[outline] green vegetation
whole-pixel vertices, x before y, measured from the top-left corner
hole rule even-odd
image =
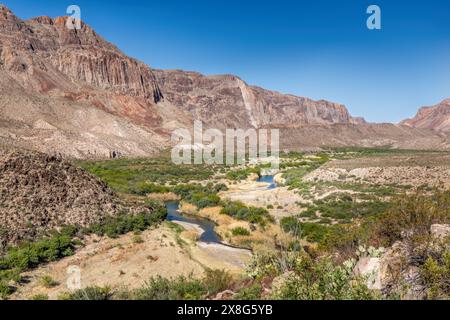
[[[274,222],[273,217],[269,214],[267,210],[263,208],[248,207],[241,202],[228,201],[228,202],[223,203],[223,209],[221,210],[221,214],[229,215],[239,220],[243,220],[252,223],[256,223],[261,225],[265,225],[269,222]]]
[[[250,175],[251,174],[255,173],[259,176],[261,175],[261,171],[259,167],[251,167],[249,168],[234,170],[229,171],[226,175],[226,178],[230,180],[239,181],[247,179]]]
[[[231,230],[233,236],[248,236],[250,235],[250,231],[243,227],[237,227],[233,229],[232,228],[232,232]]]
[[[108,217],[103,221],[93,225],[85,230],[83,231],[86,233],[93,233],[99,235],[106,235],[111,238],[116,238],[121,235],[131,232],[141,232],[159,223],[164,220],[167,214],[165,208],[161,207],[160,210],[149,213],[141,213],[134,215],[130,215],[122,213],[114,217]]]
[[[34,295],[36,296],[31,297],[31,300],[38,301],[44,301],[49,300],[49,299],[48,295],[42,294],[37,294],[39,295]]]
[[[318,211],[322,215],[320,216],[337,220],[342,220],[347,223],[351,221],[351,219],[365,217],[379,214],[387,210],[392,205],[388,202],[376,200],[364,201],[357,201],[357,199],[348,194],[340,193],[331,195],[321,200],[315,201],[314,205],[310,206],[306,211],[301,214],[302,217],[306,217],[315,218]]]
[[[214,185],[210,183],[205,186],[198,184],[184,184],[178,185],[172,188],[172,192],[181,197],[185,201],[196,206],[200,209],[216,206],[220,204],[220,197],[216,194],[221,191],[225,191],[227,188],[224,184],[218,184]]]
[[[120,159],[105,161],[91,161],[79,162],[79,165],[100,178],[116,191],[131,194],[142,194],[148,190],[151,192],[161,192],[165,190],[153,184],[165,185],[167,183],[187,183],[194,180],[200,181],[210,179],[214,173],[214,166],[200,165],[174,165],[169,157],[161,157],[159,158],[127,159]]]
[[[421,273],[427,285],[429,299],[450,299],[450,250],[446,249],[442,256],[434,257],[429,256],[424,264],[421,268]]]
[[[60,284],[52,278],[52,277],[48,275],[41,277],[41,285],[45,287],[46,288],[51,288],[56,286]]]
[[[110,300],[112,297],[112,292],[110,288],[108,287],[103,287],[91,286],[93,287],[88,287],[84,289],[80,289],[72,293],[67,294],[60,297],[63,300],[86,300],[97,301]]]
[[[273,299],[294,300],[339,300],[350,299],[359,300],[374,299],[378,297],[366,287],[363,279],[354,276],[352,271],[355,263],[349,260],[341,264],[336,264],[328,258],[320,258],[314,259],[308,254],[302,251],[293,251],[279,250],[281,251],[256,255],[248,267],[248,275],[255,280],[250,291],[257,292],[258,284],[263,282],[268,277],[278,277],[276,281],[272,285],[273,290],[269,298]]]
[[[123,291],[119,293],[117,297],[120,299],[139,300],[198,300],[210,297],[226,289],[233,281],[231,277],[227,272],[220,270],[206,270],[205,275],[203,279],[196,279],[191,276],[187,277],[182,276],[172,279],[163,278],[159,276],[151,278],[143,287],[132,291]]]
[[[141,213],[133,215],[123,213],[113,217],[109,217],[99,223],[95,224],[88,228],[82,228],[75,226],[68,226],[62,227],[60,231],[51,231],[48,236],[34,242],[26,242],[16,247],[9,248],[5,255],[0,257],[0,296],[4,297],[12,293],[12,289],[6,284],[12,280],[17,283],[21,280],[20,274],[25,271],[35,268],[42,264],[49,263],[74,254],[76,243],[80,243],[78,238],[84,234],[95,233],[101,235],[106,235],[112,238],[116,238],[120,235],[133,231],[138,232],[144,231],[150,227],[159,223],[166,217],[167,213],[166,209],[162,203],[147,203],[147,206],[153,211],[148,213]],[[42,278],[42,285],[46,287],[50,287],[57,284],[49,277]]]

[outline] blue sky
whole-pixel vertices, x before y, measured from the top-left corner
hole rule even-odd
[[[82,19],[92,26],[97,32],[116,45],[127,54],[143,61],[154,68],[191,70],[209,74],[235,74],[252,84],[286,93],[318,99],[324,99],[345,104],[353,115],[362,116],[372,122],[396,122],[414,115],[420,106],[435,104],[450,96],[450,1],[446,0],[375,0],[371,1],[361,0],[279,0],[275,1],[231,0],[146,0],[108,1],[76,0],[69,1],[59,0],[7,0],[2,2],[24,19],[40,15],[63,16],[68,5],[77,4],[82,8]],[[372,4],[380,5],[382,12],[382,30],[369,31],[366,26],[366,8]]]

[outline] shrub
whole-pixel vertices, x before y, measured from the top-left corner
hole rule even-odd
[[[169,188],[165,186],[157,185],[152,183],[144,182],[140,182],[136,184],[136,185],[132,187],[131,192],[132,194],[141,195],[141,196],[146,195],[152,193],[166,193],[170,191],[170,188]]]
[[[79,289],[65,297],[68,300],[88,300],[95,301],[108,300],[112,297],[112,293],[109,287],[102,287],[92,286],[84,289]]]
[[[139,244],[144,242],[144,241],[140,235],[134,235],[132,239],[132,242],[136,244]]]
[[[259,283],[255,283],[250,286],[251,287],[246,287],[239,290],[233,298],[233,299],[238,300],[246,300],[248,301],[257,300],[261,299],[262,287]]]
[[[1,281],[0,282],[0,299],[7,299],[9,295],[11,295],[13,292],[13,290],[5,283]]]
[[[233,236],[248,236],[250,235],[250,231],[243,227],[237,227],[233,229],[232,228],[232,232],[231,230]]]
[[[113,217],[108,217],[102,222],[94,225],[87,229],[87,233],[94,233],[100,235],[106,235],[111,238],[116,238],[121,235],[134,231],[135,232],[141,232],[156,224],[160,223],[164,219],[167,214],[167,210],[160,210],[160,211],[149,213],[140,213],[136,215],[131,215],[123,213],[117,216]]]
[[[353,264],[335,265],[328,259],[322,259],[315,261],[305,255],[301,255],[297,260],[294,268],[281,285],[273,291],[271,298],[275,299],[290,300],[371,300],[375,298],[374,294],[368,289],[363,280],[358,278],[353,275]]]
[[[168,279],[158,276],[150,279],[145,286],[132,292],[131,297],[135,300],[200,300],[206,295],[207,291],[204,284],[199,280],[194,279],[191,277],[188,278],[181,276],[175,279]]]
[[[253,207],[248,207],[244,205],[244,204],[240,202],[236,202],[228,201],[223,204],[223,209],[221,210],[221,214],[229,215],[237,219],[259,224],[264,225],[268,222],[274,222],[274,219],[270,215],[266,209]]]
[[[33,295],[35,296],[31,297],[31,300],[40,301],[44,301],[49,300],[49,299],[48,295],[44,294],[39,294],[37,295]]]
[[[434,258],[432,257],[428,257],[425,263],[421,268],[421,274],[424,280],[427,290],[428,299],[443,299],[447,300],[450,299],[450,250],[446,250],[442,256]]]
[[[205,276],[203,280],[209,296],[214,295],[225,290],[230,287],[231,283],[232,283],[232,279],[231,275],[227,272],[223,270],[215,270],[207,269],[205,272]]]
[[[46,288],[51,288],[57,286],[59,283],[54,280],[51,276],[45,275],[47,276],[42,277],[40,282],[42,283],[40,284]]]

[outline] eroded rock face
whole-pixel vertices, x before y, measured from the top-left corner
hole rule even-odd
[[[205,76],[198,73],[175,70],[166,71],[162,70],[154,70],[167,100],[178,107],[186,110],[192,114],[195,119],[203,121],[209,126],[221,128],[261,128],[269,126],[296,126],[300,124],[325,124],[342,123],[346,124],[361,123],[362,119],[352,117],[345,106],[323,100],[317,101],[306,98],[283,94],[248,85],[244,81],[232,75]]]
[[[431,107],[422,107],[414,118],[405,120],[401,122],[401,124],[412,127],[419,128],[425,128],[437,130],[439,131],[450,132],[450,99],[446,99],[439,104]]]

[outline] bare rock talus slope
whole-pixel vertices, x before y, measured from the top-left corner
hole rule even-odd
[[[12,243],[25,239],[32,239],[40,232],[63,225],[73,225],[88,226],[108,216],[117,214],[121,206],[113,192],[102,182],[85,171],[55,157],[37,152],[0,148],[0,244]]]
[[[448,132],[450,132],[450,99],[446,99],[439,104],[435,106],[429,107],[422,107],[414,118],[402,121],[402,124],[405,125],[417,128],[425,128]]]

